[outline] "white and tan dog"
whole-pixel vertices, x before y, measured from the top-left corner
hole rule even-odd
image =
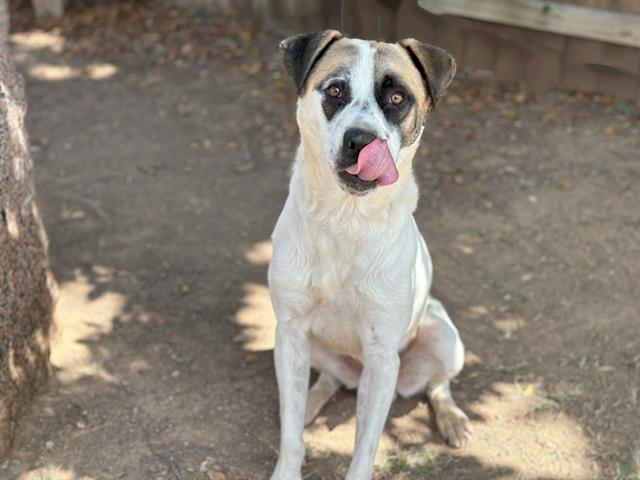
[[[298,89],[297,119],[302,139],[294,163],[289,195],[273,233],[273,256],[269,270],[270,291],[277,319],[275,360],[280,402],[281,436],[279,457],[272,480],[299,480],[304,454],[303,429],[341,386],[358,389],[355,449],[347,479],[370,479],[378,444],[395,392],[404,397],[427,391],[441,435],[455,448],[463,445],[471,433],[467,416],[455,405],[448,383],[463,367],[464,348],[457,331],[441,303],[429,295],[432,276],[431,256],[412,216],[417,204],[418,192],[411,164],[428,115],[455,75],[455,61],[445,50],[410,39],[393,44],[344,38],[337,30],[291,36],[280,44],[284,63]],[[321,371],[317,382],[308,391],[310,366]]]

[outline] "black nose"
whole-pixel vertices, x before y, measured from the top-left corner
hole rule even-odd
[[[346,130],[343,139],[343,152],[344,160],[352,162],[345,166],[349,166],[355,162],[359,153],[362,148],[377,138],[372,132],[356,128],[351,128]]]

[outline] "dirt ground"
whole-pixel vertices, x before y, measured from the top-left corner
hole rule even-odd
[[[23,7],[14,12],[13,57],[28,82],[28,121],[41,207],[51,242],[51,259],[60,286],[51,383],[22,417],[13,453],[0,467],[0,478],[27,480],[179,480],[264,479],[275,464],[278,441],[277,394],[272,361],[273,319],[266,283],[270,233],[287,193],[288,171],[297,139],[294,115],[295,94],[279,63],[276,44],[288,32],[272,27],[255,36],[246,20],[199,10],[175,10],[161,2],[126,3],[73,10],[59,23],[32,26]],[[422,191],[416,216],[435,261],[435,293],[448,308],[467,346],[466,367],[453,386],[455,396],[472,419],[475,436],[460,452],[447,448],[436,432],[424,398],[395,402],[381,443],[376,479],[571,480],[640,479],[640,114],[634,104],[572,91],[532,95],[518,86],[490,86],[477,75],[463,73],[430,121],[415,167]],[[346,473],[354,434],[355,393],[341,391],[306,433],[307,457],[303,478],[333,480]]]

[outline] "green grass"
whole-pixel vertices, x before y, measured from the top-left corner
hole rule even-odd
[[[441,458],[431,452],[425,447],[420,445],[395,450],[387,454],[381,470],[387,474],[388,478],[401,479],[415,479],[428,480],[438,478],[441,472]]]
[[[640,480],[640,449],[630,451],[625,459],[617,464],[614,479],[612,480]]]
[[[562,410],[569,401],[583,395],[584,391],[583,387],[580,385],[575,385],[570,387],[553,391],[541,392],[535,405],[524,415],[528,418],[532,418],[539,414],[558,411]]]

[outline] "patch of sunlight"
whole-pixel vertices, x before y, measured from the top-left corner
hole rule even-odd
[[[28,70],[28,75],[39,80],[48,81],[58,81],[76,78],[79,74],[79,69],[66,65],[59,65],[45,64],[41,63],[31,67]]]
[[[479,464],[479,471],[513,471],[513,478],[528,480],[543,478],[558,480],[583,480],[589,478],[601,478],[601,474],[593,456],[586,434],[575,420],[558,410],[533,417],[529,414],[540,401],[534,388],[524,388],[519,384],[495,383],[486,388],[487,393],[476,400],[469,406],[461,402],[461,406],[473,417],[481,419],[472,421],[474,436],[463,450],[455,450],[445,447],[430,418],[431,413],[424,400],[417,402],[413,408],[400,416],[391,415],[381,439],[376,461],[377,468],[384,468],[384,459],[399,452],[406,452],[407,457],[420,456],[427,452],[432,456],[472,458]],[[351,457],[355,435],[355,412],[347,412],[348,416],[336,424],[321,413],[317,420],[305,430],[305,444],[320,456],[335,454]],[[408,458],[409,463],[421,460]],[[454,396],[457,388],[454,384]]]
[[[107,63],[101,63],[97,64],[91,64],[87,66],[83,69],[85,75],[89,78],[95,80],[100,80],[108,78],[116,75],[118,71],[117,67],[111,64]]]
[[[560,411],[555,411],[550,414],[531,416],[530,413],[540,401],[534,388],[528,388],[518,384],[504,383],[493,383],[490,389],[473,404],[473,412],[484,419],[473,423],[474,437],[464,450],[464,454],[474,456],[484,465],[498,466],[512,469],[519,474],[517,478],[527,479],[548,478],[568,480],[579,480],[587,478],[599,478],[598,467],[591,459],[591,450],[586,434],[575,420]]]
[[[247,261],[254,265],[266,265],[270,262],[272,255],[272,242],[269,240],[265,240],[255,244],[245,253],[245,257]]]
[[[64,46],[65,39],[61,34],[59,29],[57,29],[47,32],[40,30],[31,30],[31,31],[15,33],[10,36],[10,40],[12,44],[23,49],[32,51],[48,49],[55,53],[61,53]]]
[[[68,65],[57,65],[51,64],[39,63],[28,68],[28,74],[33,78],[44,81],[60,81],[83,77],[89,78],[93,80],[102,80],[116,75],[118,71],[117,67],[111,64],[104,63],[88,65],[82,68],[72,67]]]
[[[56,335],[52,343],[51,361],[53,365],[59,369],[58,376],[62,382],[69,383],[88,375],[98,377],[106,381],[113,381],[113,378],[94,357],[88,344],[111,332],[115,318],[122,314],[126,299],[124,295],[112,292],[106,292],[96,298],[91,298],[94,287],[85,276],[76,271],[75,280],[61,284],[55,315],[56,323]]]
[[[243,328],[243,335],[245,338],[244,349],[251,351],[261,351],[273,349],[275,341],[275,315],[272,307],[268,289],[265,285],[250,283],[244,286],[245,295],[242,300],[243,306],[239,308],[235,317],[236,323]]]
[[[353,403],[353,412],[344,412],[350,414],[342,421],[336,425],[327,423],[327,419],[322,412],[312,425],[306,428],[304,434],[305,444],[311,452],[316,452],[321,455],[337,455],[351,457],[353,452],[355,437],[356,420],[355,413],[355,403]],[[388,454],[398,445],[391,436],[384,432],[380,439],[379,446],[376,456],[376,466],[381,466]]]
[[[482,363],[482,359],[475,353],[469,350],[465,350],[465,359],[464,363],[466,367],[472,366],[474,365],[478,365]]]
[[[429,426],[430,416],[428,408],[426,404],[426,397],[423,397],[421,402],[415,405],[413,409],[401,416],[390,419],[391,431],[399,446],[408,445],[424,444],[430,439],[437,439],[437,435]]]
[[[18,480],[93,480],[95,479],[92,477],[76,475],[72,470],[63,469],[55,466],[50,465],[22,473],[18,478]]]

